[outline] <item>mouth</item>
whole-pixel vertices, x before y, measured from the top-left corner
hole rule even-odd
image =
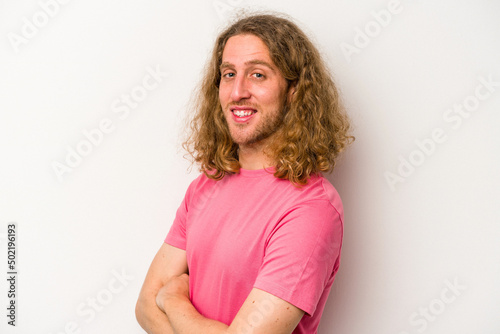
[[[238,117],[244,117],[249,116],[257,112],[254,110],[232,110],[233,114]]]
[[[246,106],[235,106],[230,108],[234,118],[237,122],[245,122],[249,120],[256,112],[257,114],[257,110],[254,109]]]
[[[230,108],[230,109],[233,114],[239,117],[242,117],[249,116],[257,112],[257,110],[248,106],[234,106]]]

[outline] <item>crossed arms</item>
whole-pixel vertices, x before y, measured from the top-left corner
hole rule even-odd
[[[304,311],[281,299],[264,291],[254,288],[250,293],[230,325],[203,317],[194,307],[189,300],[188,269],[185,251],[164,243],[156,255],[148,271],[136,305],[136,316],[139,323],[148,334],[197,334],[201,333],[212,334],[262,334],[266,333],[289,334],[294,330],[304,314]],[[257,311],[261,320],[257,322],[252,320]],[[270,308],[262,307],[270,303],[275,306]]]

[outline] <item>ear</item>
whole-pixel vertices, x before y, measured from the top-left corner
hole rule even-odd
[[[287,96],[287,100],[290,101],[291,101],[292,98],[296,91],[296,87],[297,83],[295,80],[293,83],[292,81],[289,85]]]

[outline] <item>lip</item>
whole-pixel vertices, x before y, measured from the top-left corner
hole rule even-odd
[[[249,121],[257,112],[257,110],[248,106],[234,106],[230,107],[230,109],[231,112],[233,117],[233,120],[238,123],[245,123]],[[234,111],[240,111],[243,110],[249,110],[253,111],[253,114],[243,117],[239,117],[234,114]]]
[[[255,111],[257,110],[249,106],[233,106],[231,107],[230,108],[231,112],[235,110],[250,110]]]

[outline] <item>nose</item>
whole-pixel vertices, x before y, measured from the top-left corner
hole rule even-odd
[[[233,85],[231,93],[231,99],[236,102],[244,99],[248,99],[250,96],[249,83],[245,77],[243,76],[237,76],[233,82]]]

